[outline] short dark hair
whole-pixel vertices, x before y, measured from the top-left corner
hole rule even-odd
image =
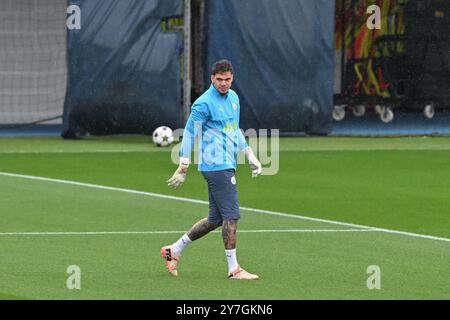
[[[230,61],[225,59],[223,59],[218,61],[213,64],[211,74],[214,75],[219,74],[217,73],[231,72],[233,75],[233,67]]]

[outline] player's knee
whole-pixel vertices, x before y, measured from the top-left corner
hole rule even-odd
[[[210,217],[208,217],[208,220],[207,220],[210,225],[213,230],[221,226],[222,226],[223,221],[220,219],[213,219]]]
[[[234,217],[223,219],[223,221],[229,224],[237,224],[240,218],[239,216],[236,216]]]
[[[223,222],[223,226],[226,226],[228,230],[229,229],[237,229],[237,226],[239,218],[234,218],[230,219],[224,219]]]

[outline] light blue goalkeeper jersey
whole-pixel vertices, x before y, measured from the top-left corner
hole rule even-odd
[[[236,169],[236,160],[238,150],[243,150],[248,146],[242,133],[239,126],[240,105],[238,96],[232,89],[225,95],[221,95],[212,84],[207,91],[195,101],[192,107],[190,116],[185,127],[181,146],[180,157],[190,158],[196,136],[200,136],[199,143],[199,148],[198,171],[216,171],[228,169]]]

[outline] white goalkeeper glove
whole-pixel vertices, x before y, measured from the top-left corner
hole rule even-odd
[[[249,147],[248,147],[244,150],[252,171],[252,177],[254,178],[261,174],[262,170],[262,167],[260,162],[256,157],[253,152],[253,150]]]
[[[186,176],[187,171],[190,163],[189,158],[180,158],[179,166],[173,175],[167,182],[168,186],[173,188],[175,189],[182,185],[184,183]]]

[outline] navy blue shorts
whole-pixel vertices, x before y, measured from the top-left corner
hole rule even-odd
[[[238,220],[240,217],[240,212],[236,187],[235,170],[233,169],[225,169],[227,170],[215,171],[202,171],[202,174],[208,184],[209,204],[210,212],[209,210],[208,221],[215,224],[221,224],[223,220]]]

